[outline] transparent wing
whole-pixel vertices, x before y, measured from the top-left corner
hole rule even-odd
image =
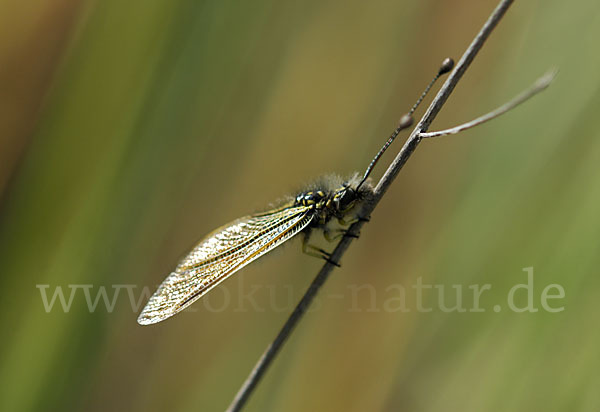
[[[292,237],[310,223],[313,215],[309,213],[310,207],[286,207],[258,215],[248,216],[237,220],[214,231],[202,240],[179,264],[175,270],[163,282],[148,302],[138,318],[138,323],[144,325],[157,323],[181,311],[205,294],[212,288],[243,267]]]

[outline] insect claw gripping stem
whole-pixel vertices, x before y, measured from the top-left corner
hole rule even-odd
[[[339,268],[341,265],[337,262],[331,259],[332,253],[326,251],[322,249],[319,249],[315,248],[318,252],[322,254],[321,257],[327,262]]]
[[[360,237],[360,234],[350,233],[347,229],[345,232],[344,230],[343,237],[345,237],[357,239]]]
[[[329,257],[323,256],[323,259],[327,262],[339,268],[340,266],[341,268],[341,264],[338,263],[334,261]]]

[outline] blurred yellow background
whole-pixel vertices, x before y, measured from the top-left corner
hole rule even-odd
[[[223,411],[323,263],[301,253],[298,241],[244,269],[185,312],[157,325],[142,328],[135,322],[146,291],[153,291],[196,240],[220,225],[264,207],[323,173],[361,173],[447,55],[458,59],[495,6],[496,0],[256,1],[7,1],[0,2],[0,262],[2,338],[0,342],[0,408],[4,411],[63,410],[107,411]],[[322,291],[318,303],[300,325],[249,402],[247,411],[600,411],[600,329],[598,323],[600,224],[600,52],[600,3],[595,0],[535,0],[513,5],[432,126],[432,130],[454,126],[488,111],[514,96],[552,66],[561,69],[555,83],[546,91],[500,119],[461,134],[422,143]],[[533,267],[535,312],[518,313],[507,308],[507,291],[527,281],[528,267]],[[444,290],[448,307],[456,298],[454,285],[462,286],[464,306],[471,307],[470,285],[491,285],[481,298],[482,312],[440,311],[438,290]],[[566,294],[550,304],[565,309],[555,314],[540,307],[543,289],[557,283]],[[50,298],[58,289],[73,297],[69,311],[62,310],[58,298],[47,314],[42,296]],[[438,285],[422,293],[430,312],[418,312],[414,286],[418,282]],[[391,298],[405,287],[407,311],[390,310]],[[101,299],[91,311],[85,293],[93,302],[102,286],[114,302],[113,311]],[[373,175],[377,180],[402,144],[396,141]],[[525,306],[525,290],[519,291],[518,304]]]

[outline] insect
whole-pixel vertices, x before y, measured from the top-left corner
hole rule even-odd
[[[329,258],[331,254],[308,243],[313,230],[322,230],[328,241],[344,236],[358,237],[344,229],[355,221],[368,219],[360,215],[362,205],[372,200],[374,192],[368,177],[379,159],[401,130],[409,127],[412,123],[412,114],[438,77],[450,71],[454,62],[448,58],[408,114],[402,117],[399,125],[374,158],[361,178],[358,174],[345,181],[335,176],[322,178],[306,190],[289,199],[279,206],[264,212],[240,218],[215,230],[198,243],[167,277],[148,301],[137,320],[140,325],[153,324],[164,320],[182,311],[227,278],[248,264],[299,234],[303,232],[303,251],[310,255],[322,258],[335,265],[340,266]],[[342,228],[331,227],[337,222]]]

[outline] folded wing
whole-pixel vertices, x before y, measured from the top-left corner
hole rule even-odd
[[[312,218],[309,207],[302,206],[298,207],[285,207],[258,215],[244,217],[214,231],[202,240],[179,264],[175,270],[162,283],[144,308],[138,319],[138,323],[142,325],[157,323],[181,311],[205,294],[212,288],[243,267],[291,238],[309,224]]]

